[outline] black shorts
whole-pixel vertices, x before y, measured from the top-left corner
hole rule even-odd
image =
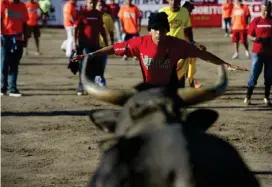
[[[30,38],[32,36],[32,32],[35,38],[39,38],[41,34],[40,31],[40,29],[38,25],[36,26],[30,26],[28,25],[26,29],[27,37],[28,38]]]

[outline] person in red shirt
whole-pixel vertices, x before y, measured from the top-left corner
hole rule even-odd
[[[28,53],[27,45],[28,43],[28,39],[31,37],[32,33],[33,33],[36,46],[36,51],[35,55],[37,56],[40,55],[39,39],[41,34],[40,31],[39,24],[38,26],[38,21],[39,17],[38,12],[40,8],[39,9],[39,4],[33,0],[28,0],[25,4],[28,12],[28,16],[29,18],[27,22],[26,32],[27,32],[26,42],[26,46],[25,55],[29,54]]]
[[[184,87],[184,85],[180,85],[178,80],[176,70],[177,62],[182,59],[185,59],[189,57],[198,57],[206,61],[210,62],[214,64],[219,65],[223,64],[228,67],[232,66],[221,59],[207,51],[200,50],[195,46],[184,40],[174,37],[165,35],[170,30],[166,12],[162,12],[158,13],[152,13],[149,18],[148,25],[148,30],[150,34],[133,38],[127,41],[119,43],[115,43],[114,45],[103,48],[92,53],[88,54],[88,57],[96,57],[102,55],[109,55],[113,54],[121,56],[126,55],[130,57],[135,56],[139,59],[143,77],[144,82],[149,84],[152,86],[165,86]],[[85,55],[79,55],[74,58],[73,61],[78,61],[82,59]],[[238,69],[238,67],[232,67]]]
[[[100,33],[103,38],[105,45],[108,46],[108,42],[105,29],[103,25],[103,18],[102,20],[103,13],[97,10],[96,11],[97,0],[86,0],[86,7],[82,9],[79,13],[78,19],[75,22],[75,31],[74,38],[76,54],[90,53],[96,51],[102,47],[99,45]],[[89,75],[91,79],[96,81],[97,84],[105,86],[104,69],[105,71],[105,63],[100,63],[101,61],[106,62],[106,60],[104,60],[105,56],[98,57],[89,60],[92,65],[90,66]],[[84,91],[82,85],[81,81],[80,79],[77,90],[77,95],[82,95]],[[79,80],[81,76],[81,69],[79,72]]]
[[[247,94],[244,100],[245,105],[251,104],[251,98],[254,88],[257,83],[258,78],[261,73],[264,65],[264,79],[265,91],[264,104],[272,106],[272,102],[269,100],[270,92],[272,84],[272,18],[271,13],[272,5],[271,1],[265,0],[262,2],[261,17],[257,17],[252,20],[249,26],[248,32],[248,36],[251,41],[253,41],[251,71],[250,76],[248,82]]]
[[[18,69],[19,65],[23,52],[23,48],[25,40],[24,36],[26,36],[25,27],[28,20],[28,13],[26,7],[24,3],[20,2],[20,0],[12,0],[8,2],[1,2],[1,95],[5,95],[8,91],[9,96],[21,97],[21,95],[17,87],[17,83]]]
[[[120,43],[122,40],[121,30],[120,27],[121,29],[120,21],[118,17],[118,13],[120,9],[120,7],[118,3],[115,3],[115,0],[110,0],[110,3],[108,4],[111,9],[111,15],[113,19],[115,27],[115,28],[117,39]]]

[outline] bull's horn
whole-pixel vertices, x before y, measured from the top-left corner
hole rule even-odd
[[[88,62],[87,64],[88,58],[84,58],[83,63],[81,78],[82,83],[84,88],[88,93],[89,94],[97,99],[110,103],[118,105],[122,105],[133,95],[137,92],[136,89],[124,90],[113,90],[103,87],[98,86],[87,77],[87,68]]]
[[[226,71],[223,65],[222,64],[219,68],[218,78],[219,76],[219,78],[215,86],[206,88],[202,88],[194,89],[196,88],[182,89],[178,89],[178,94],[184,102],[184,106],[189,106],[197,104],[203,102],[211,100],[221,95],[225,90],[227,86],[228,82]]]

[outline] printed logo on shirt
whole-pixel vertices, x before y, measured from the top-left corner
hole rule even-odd
[[[234,15],[239,16],[245,15],[244,14],[244,10],[235,10],[234,13]]]
[[[150,58],[146,55],[143,55],[141,52],[141,57],[146,68],[149,70],[152,68],[158,67],[159,68],[163,69],[167,69],[171,68],[171,64],[169,60],[170,59],[162,60],[157,60]]]
[[[37,8],[29,8],[27,9],[29,13],[36,13],[37,12]]]
[[[257,25],[257,28],[271,28],[272,26],[270,25]]]
[[[88,17],[85,19],[90,20],[98,20],[98,18],[96,17]]]
[[[20,19],[23,18],[23,14],[20,12],[13,11],[8,9],[6,9],[5,15],[10,18]]]
[[[137,15],[133,12],[130,12],[124,11],[124,17],[127,18],[135,18],[136,16]]]
[[[169,23],[170,27],[171,28],[175,28],[173,29],[180,28],[182,26],[182,22],[179,20],[174,20]]]

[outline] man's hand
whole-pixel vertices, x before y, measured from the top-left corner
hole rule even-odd
[[[86,55],[78,55],[74,56],[71,60],[73,62],[78,62],[83,60],[85,56]]]
[[[196,43],[195,45],[199,50],[206,51],[207,49],[204,45]]]
[[[224,64],[224,68],[225,67],[228,69],[226,70],[233,71],[249,71],[249,69],[247,68],[245,68],[233,65],[228,64]]]

